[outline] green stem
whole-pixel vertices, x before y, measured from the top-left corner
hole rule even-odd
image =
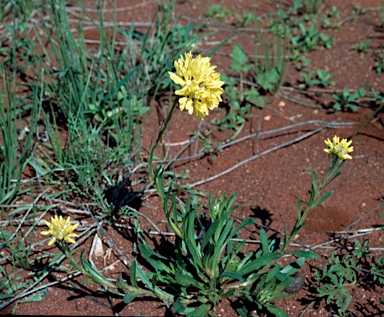
[[[286,253],[286,248],[290,245],[301,228],[310,211],[314,208],[317,199],[325,187],[336,177],[338,172],[344,163],[343,159],[338,166],[337,163],[339,159],[337,155],[334,155],[331,163],[326,174],[324,176],[320,184],[319,185],[315,184],[314,193],[311,193],[311,198],[305,210],[301,214],[297,220],[288,239],[283,245],[280,257],[276,261],[266,264],[263,268],[258,271],[256,276],[254,276],[243,283],[237,283],[229,286],[228,289],[242,289],[256,282],[256,280],[262,276],[272,265]]]
[[[302,226],[310,211],[313,209],[317,199],[326,186],[330,183],[330,180],[332,180],[336,171],[338,171],[341,166],[337,167],[335,171],[336,164],[338,160],[338,156],[337,155],[333,155],[332,161],[329,167],[327,172],[324,176],[320,184],[314,189],[313,199],[310,201],[306,208],[303,212],[301,217],[298,220],[294,228],[295,229],[299,230]],[[298,233],[296,232],[295,234],[290,236],[286,245],[286,246],[290,244],[294,238],[294,236]],[[339,163],[342,164],[343,162]]]
[[[176,223],[173,222],[168,211],[167,206],[164,189],[164,181],[161,170],[155,174],[153,166],[153,158],[154,152],[157,146],[161,139],[164,132],[168,125],[168,124],[177,108],[178,98],[175,98],[172,106],[167,117],[165,119],[162,124],[157,138],[154,145],[151,149],[149,157],[148,170],[150,182],[150,185],[153,184],[159,196],[168,220],[168,222],[171,227],[178,236],[181,237],[181,233]]]
[[[157,184],[154,173],[153,166],[153,158],[154,152],[158,144],[161,139],[164,132],[168,125],[168,124],[172,117],[176,109],[177,101],[178,103],[178,98],[175,98],[171,109],[168,115],[162,123],[157,139],[156,139],[155,143],[151,149],[149,157],[149,161],[148,165],[149,169],[149,176],[150,180],[154,183],[157,190],[159,192],[158,187],[157,189]]]

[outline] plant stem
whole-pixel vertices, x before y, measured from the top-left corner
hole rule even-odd
[[[168,125],[168,124],[172,117],[176,109],[177,101],[178,103],[178,98],[175,98],[171,109],[168,115],[164,120],[162,123],[158,136],[155,142],[155,143],[151,149],[150,153],[148,166],[149,168],[149,177],[152,183],[154,183],[156,188],[159,194],[159,191],[156,184],[157,184],[154,173],[153,166],[153,158],[154,152],[164,132]]]

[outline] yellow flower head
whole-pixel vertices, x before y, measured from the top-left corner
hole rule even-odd
[[[325,144],[329,147],[328,148],[323,150],[329,154],[333,154],[338,156],[339,158],[343,160],[348,159],[352,159],[352,158],[348,153],[352,152],[353,150],[353,146],[350,147],[352,141],[347,142],[347,139],[342,139],[341,142],[339,137],[335,135],[332,141],[331,142],[329,138],[325,140]]]
[[[64,240],[69,243],[75,243],[75,240],[73,238],[79,236],[76,234],[72,232],[78,227],[79,223],[72,225],[70,223],[70,217],[69,217],[65,220],[61,217],[63,216],[58,217],[56,216],[51,218],[51,223],[46,221],[45,222],[49,229],[48,231],[44,231],[40,234],[45,235],[52,236],[52,238],[47,245],[51,245],[57,241]]]
[[[194,115],[203,120],[208,115],[209,111],[217,107],[222,100],[220,95],[225,91],[221,86],[225,83],[220,80],[220,73],[214,71],[216,66],[210,66],[210,58],[199,55],[194,59],[191,52],[188,53],[185,53],[185,57],[182,56],[174,62],[176,73],[168,72],[171,80],[182,87],[181,89],[175,91],[176,95],[182,96],[179,100],[180,110],[188,110],[189,114]]]

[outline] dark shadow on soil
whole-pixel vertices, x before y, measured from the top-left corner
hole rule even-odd
[[[112,204],[115,209],[114,211],[118,214],[119,210],[123,207],[127,206],[132,208],[136,210],[140,209],[142,205],[142,200],[141,198],[143,193],[140,191],[134,191],[131,185],[131,181],[128,176],[122,181],[114,186],[108,187],[104,192],[105,197],[108,203]]]
[[[256,206],[250,208],[253,214],[252,217],[253,217],[260,220],[263,227],[268,227],[271,225],[272,221],[272,214],[266,209],[259,207],[261,206]]]

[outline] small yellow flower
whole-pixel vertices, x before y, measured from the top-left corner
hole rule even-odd
[[[352,141],[347,142],[347,139],[342,139],[341,142],[339,137],[335,135],[332,141],[331,142],[329,138],[325,140],[325,144],[329,147],[328,148],[323,150],[329,154],[333,154],[338,156],[339,158],[343,160],[348,159],[352,159],[352,158],[348,153],[352,152],[353,150],[353,146],[350,147]]]
[[[176,95],[182,96],[179,100],[180,110],[188,110],[189,114],[194,115],[203,120],[208,115],[209,111],[217,107],[222,100],[220,95],[225,91],[221,86],[225,83],[220,80],[220,73],[214,71],[216,66],[210,66],[210,58],[199,55],[194,59],[191,52],[188,53],[185,53],[185,57],[182,56],[174,62],[176,73],[168,72],[171,80],[182,87],[181,89],[175,91]]]
[[[52,236],[52,238],[47,245],[51,245],[57,241],[64,240],[69,243],[75,243],[75,240],[73,238],[79,236],[76,234],[72,232],[78,227],[79,223],[72,225],[70,223],[70,217],[69,217],[65,220],[64,220],[61,215],[60,217],[54,216],[56,217],[51,217],[51,223],[47,221],[45,221],[45,222],[49,229],[50,230],[41,232],[42,235],[45,235]]]

